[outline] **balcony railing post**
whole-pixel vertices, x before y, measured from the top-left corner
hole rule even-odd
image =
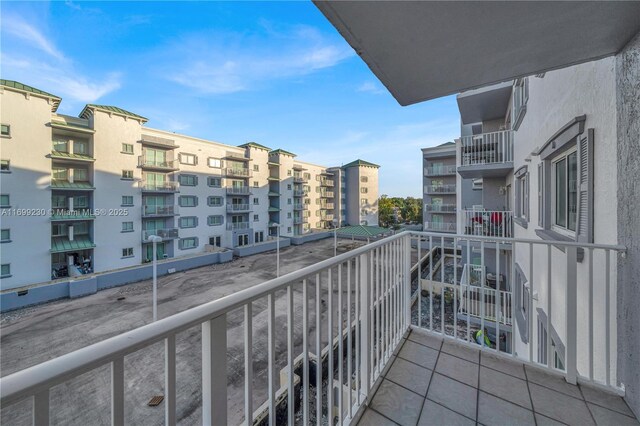
[[[371,372],[370,359],[371,346],[370,337],[370,317],[371,311],[370,300],[371,290],[369,284],[369,263],[370,253],[360,254],[359,263],[359,282],[356,284],[360,287],[359,298],[360,310],[359,308],[360,336],[359,367],[360,371],[360,389],[359,402],[361,403],[365,401],[368,395],[371,383],[370,370]]]
[[[226,313],[215,318],[202,323],[202,398],[203,402],[202,415],[204,425],[221,424],[227,424],[227,328]]]
[[[577,247],[573,246],[566,246],[566,257],[567,261],[566,270],[566,318],[567,340],[566,381],[572,384],[576,384],[577,380]],[[548,362],[550,364],[554,361],[550,359]]]
[[[404,255],[403,276],[404,296],[405,294],[404,307],[404,325],[403,329],[406,329],[411,323],[411,253],[411,234],[405,236],[404,241]]]

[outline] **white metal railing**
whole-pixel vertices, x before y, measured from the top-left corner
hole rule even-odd
[[[151,362],[158,356],[144,351],[159,343],[164,343],[164,423],[175,425],[189,409],[176,404],[178,390],[189,401],[202,400],[203,424],[253,423],[256,416],[267,416],[271,424],[295,424],[295,401],[301,401],[298,420],[305,424],[326,422],[336,413],[341,423],[349,424],[363,408],[388,361],[410,326],[474,345],[476,331],[483,330],[492,341],[481,349],[503,357],[515,357],[563,376],[571,383],[582,381],[616,388],[617,314],[612,294],[616,294],[616,272],[624,247],[611,245],[413,232],[402,232],[321,262],[199,306],[4,377],[0,379],[0,403],[8,416],[12,405],[28,398],[33,400],[31,422],[36,425],[48,425],[52,410],[66,410],[50,403],[50,396],[60,391],[88,392],[91,386],[103,386],[103,380],[73,380],[109,365],[111,398],[95,399],[93,414],[88,407],[74,411],[74,420],[87,424],[110,408],[111,424],[125,424],[125,390],[148,378],[125,362],[125,357],[136,354],[137,362]],[[176,341],[193,342],[182,350],[194,349],[202,363],[202,381],[176,383],[183,373],[176,364]],[[127,422],[144,423],[149,413],[127,410]],[[428,282],[427,294],[411,287],[413,274]],[[237,362],[238,350],[243,353],[235,366],[245,373],[228,377],[227,362]],[[513,279],[513,289],[503,291],[502,278],[526,275],[526,279]],[[264,412],[254,406],[254,395],[265,395]],[[490,268],[498,281],[494,290],[487,283]],[[480,263],[468,268],[458,281],[460,264],[472,265],[472,260]],[[239,328],[243,337],[240,348],[227,342],[236,342]],[[254,353],[254,344],[266,349],[266,366],[263,353]],[[420,262],[411,267],[414,250]],[[519,291],[532,297],[515,297]],[[242,413],[230,419],[227,413]],[[54,387],[71,381],[61,389]],[[70,397],[59,402],[75,401]],[[481,301],[473,307],[471,300]]]
[[[156,182],[152,182],[140,181],[139,186],[143,191],[160,192],[177,192],[179,188],[179,183],[174,181]]]
[[[174,215],[178,214],[179,210],[178,206],[174,205],[142,205],[142,215],[146,217],[157,216],[170,215]]]
[[[464,234],[468,235],[483,236],[492,236],[508,238],[513,236],[513,211],[503,211],[468,209],[464,209],[463,214]]]
[[[462,136],[460,148],[461,152],[461,166],[488,164],[497,164],[513,161],[513,133],[510,129],[500,131],[467,136]]]
[[[434,231],[455,232],[456,230],[456,223],[442,222],[425,222],[424,225],[425,229],[428,230]]]
[[[550,373],[562,375],[570,383],[583,382],[595,384],[617,390],[615,333],[617,316],[612,298],[616,293],[617,262],[625,249],[621,246],[572,242],[411,232],[420,242],[412,243],[418,251],[417,258],[422,260],[415,268],[424,292],[418,291],[414,294],[413,325],[475,346],[478,331],[484,330],[490,339],[491,347],[481,346],[501,356],[518,357],[521,361],[547,369]],[[456,266],[443,266],[444,257]],[[458,267],[465,264],[461,274]]]
[[[180,419],[176,400],[181,372],[176,363],[176,341],[197,326],[201,344],[202,382],[188,386],[197,386],[202,396],[202,424],[253,424],[256,415],[264,413],[254,410],[254,394],[266,394],[264,408],[270,424],[294,424],[296,394],[294,385],[299,381],[301,419],[304,425],[313,421],[320,424],[334,414],[348,424],[371,395],[372,389],[409,326],[410,234],[402,233],[370,244],[299,270],[108,339],[0,379],[0,399],[3,409],[26,398],[32,398],[32,422],[36,425],[48,425],[51,414],[49,399],[54,387],[84,374],[95,374],[95,370],[110,365],[111,398],[95,400],[95,411],[110,408],[111,423],[118,425],[128,422],[145,423],[145,417],[130,419],[124,396],[129,383],[141,374],[127,365],[124,358],[158,343],[164,343],[164,415],[166,424],[173,425]],[[238,383],[238,393],[228,385],[227,361],[236,357],[228,358],[230,329],[227,324],[227,318],[240,318],[243,330],[243,361],[239,365],[244,371],[244,383]],[[253,332],[259,313],[266,323],[266,378],[263,389],[256,389],[265,371],[253,372],[258,365],[254,344],[264,337]],[[240,412],[239,418],[229,418],[227,412]],[[228,410],[228,404],[236,404],[237,411]],[[275,345],[276,340],[285,343],[285,348]],[[278,406],[280,414],[284,419],[275,418]],[[280,377],[277,365],[284,366]],[[84,409],[73,414],[82,417]],[[189,393],[191,400],[201,399]],[[285,391],[282,399],[275,396]]]
[[[232,204],[227,204],[227,211],[230,212],[246,211],[250,210],[250,205],[246,203],[240,204],[236,204],[230,203]]]
[[[252,192],[249,186],[243,186],[241,187],[230,187],[226,188],[226,193],[232,195],[248,195]]]
[[[455,204],[425,204],[423,209],[427,212],[448,212],[455,213],[457,209],[457,205]]]
[[[144,155],[138,157],[138,167],[145,167],[163,169],[168,169],[173,170],[178,168],[178,162],[175,160],[170,160],[166,159],[164,160],[160,160],[148,158]]]
[[[178,238],[178,234],[179,232],[178,228],[162,228],[164,229],[146,230],[142,230],[142,241],[147,242],[150,236],[159,236],[164,240],[168,240]]]
[[[425,167],[424,170],[425,176],[438,176],[455,175],[457,170],[456,165],[443,165],[441,166],[435,166]]]
[[[425,188],[425,192],[429,193],[430,194],[437,193],[435,194],[442,193],[455,193],[456,191],[456,185],[454,184],[444,184],[442,185],[426,185]]]
[[[248,229],[252,228],[250,222],[231,222],[227,223],[227,230],[240,230]]]
[[[228,176],[249,177],[250,175],[250,170],[247,168],[227,168],[226,171],[226,175]]]

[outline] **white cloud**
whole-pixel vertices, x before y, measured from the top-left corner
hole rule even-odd
[[[3,78],[18,80],[23,83],[34,86],[53,93],[71,102],[91,103],[120,88],[122,76],[120,72],[110,72],[102,76],[90,79],[78,71],[76,66],[47,36],[20,17],[4,15],[2,19],[3,50],[0,54]]]
[[[381,94],[385,93],[385,90],[381,88],[378,84],[375,83],[370,81],[367,81],[363,83],[357,88],[358,93],[359,92],[365,92],[375,94]]]
[[[259,37],[254,34],[218,33],[200,33],[183,36],[160,49],[155,55],[154,62],[166,64],[161,67],[164,78],[205,93],[216,94],[233,93],[252,89],[260,85],[273,80],[307,75],[317,71],[335,66],[353,55],[351,49],[339,40],[329,40],[314,28],[301,26],[285,31],[277,31],[268,23],[263,23],[260,28],[262,32]]]

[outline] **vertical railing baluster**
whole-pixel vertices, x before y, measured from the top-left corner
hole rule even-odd
[[[404,239],[403,262],[404,262],[403,281],[404,304],[403,302],[404,316],[403,333],[411,324],[411,302],[412,298],[411,289],[412,284],[411,275],[411,236],[407,235]]]
[[[268,309],[268,336],[267,340],[268,344],[267,348],[268,352],[268,399],[269,421],[269,425],[272,426],[276,424],[275,399],[276,386],[275,367],[275,307],[274,294],[270,293],[267,297]]]
[[[486,302],[485,295],[486,273],[485,254],[484,245],[485,241],[481,240],[480,244],[481,254],[481,291],[480,302],[481,324],[481,329],[483,338],[488,338],[485,328],[485,314],[486,310],[485,308]],[[481,350],[484,350],[485,346],[484,340],[481,346]]]
[[[534,363],[534,344],[539,344],[539,339],[534,341],[533,334],[534,327],[533,322],[534,317],[533,312],[533,299],[534,261],[534,247],[533,243],[529,243],[529,276],[528,280],[529,284],[529,294],[527,306],[527,315],[529,350],[529,361]],[[525,292],[524,287],[520,291]],[[515,264],[515,257],[514,262]]]
[[[453,263],[454,275],[452,291],[453,292],[454,306],[453,316],[454,320],[454,331],[453,329],[454,338],[456,339],[458,338],[457,331],[457,325],[458,303],[458,295],[456,289],[460,287],[458,286],[457,273],[457,265],[458,261],[457,254],[457,241],[458,241],[456,237],[454,237],[453,242]]]
[[[418,312],[418,316],[417,323],[418,327],[422,327],[421,317],[422,319],[422,310],[421,281],[422,277],[421,270],[421,247],[422,237],[419,236],[417,240],[418,265],[417,270],[418,268],[418,284],[417,289],[418,297],[417,295],[418,306],[417,310]]]
[[[360,288],[360,324],[361,328],[360,337],[360,379],[361,383],[358,403],[363,403],[368,395],[370,388],[371,369],[370,360],[371,346],[369,330],[371,326],[370,319],[370,306],[368,306],[371,290],[369,284],[369,270],[368,266],[370,253],[365,253],[359,256],[360,262],[358,287]]]
[[[328,306],[327,310],[328,324],[328,351],[327,355],[328,359],[327,380],[327,417],[329,426],[333,426],[333,345],[333,293],[332,270],[333,269],[329,268],[327,277],[328,281],[327,286]]]
[[[440,279],[441,287],[441,297],[440,301],[441,315],[441,332],[444,337],[446,335],[444,319],[445,319],[445,284],[444,278],[445,260],[445,254],[444,237],[441,237],[440,258],[440,265],[441,275]]]
[[[244,368],[245,372],[244,395],[244,402],[245,420],[246,424],[251,425],[253,424],[253,347],[252,302],[248,302],[244,307]]]
[[[470,278],[470,274],[472,273],[470,257],[470,250],[471,252],[470,243],[470,239],[467,237],[466,244],[467,272],[466,276],[465,289],[466,293],[465,304],[467,306],[466,321],[466,338],[467,342],[471,342],[470,333],[470,314],[469,309],[471,305],[471,295],[469,291],[470,288],[469,285],[471,281]]]
[[[315,304],[316,326],[316,409],[317,425],[321,424],[322,414],[323,409],[322,400],[322,362],[321,329],[322,325],[321,320],[321,296],[320,273],[317,273],[315,279],[316,283]]]
[[[121,356],[111,362],[111,420],[112,426],[117,426],[124,425],[124,357]],[[47,400],[47,412],[48,410],[48,398]],[[34,423],[38,426],[41,423]],[[47,423],[48,421],[48,414],[47,416]]]
[[[35,394],[33,398],[32,425],[37,426],[48,426],[50,423],[49,413],[50,409],[50,392],[48,388]],[[120,411],[117,416],[113,409],[114,405],[112,401],[112,405],[112,425],[124,425],[124,377],[124,372],[122,368],[122,375],[120,380],[122,381],[122,405],[119,407]],[[112,363],[112,383],[114,381],[113,375],[114,367],[114,363]],[[115,399],[113,393],[114,388],[112,384],[112,400],[113,402]]]
[[[361,316],[362,316],[361,312],[363,308],[361,304],[360,265],[360,257],[356,257],[354,260],[355,265],[354,274],[355,298],[354,304],[355,306],[355,344],[355,367],[356,403],[359,407],[360,401],[361,377],[360,375],[361,367],[361,358],[363,358],[361,354]]]
[[[610,250],[606,248],[605,253],[605,328],[606,326],[605,335],[605,346],[606,344],[605,359],[606,385],[611,387],[611,311],[611,305],[610,301],[611,295],[610,268]]]
[[[370,375],[371,373],[370,382],[371,383],[375,382],[375,375],[377,374],[376,353],[377,349],[375,345],[375,289],[374,260],[374,250],[369,250],[370,255],[368,259],[368,282],[370,287],[368,304],[369,330],[370,352],[369,350]]]
[[[547,332],[546,334],[547,366],[549,368],[553,368],[552,360],[553,358],[553,354],[551,340],[551,334],[552,306],[551,295],[553,286],[552,285],[552,259],[551,252],[552,248],[550,244],[547,245],[548,270],[547,271],[548,275],[547,310],[546,328]],[[531,289],[530,299],[533,297],[533,290]],[[533,323],[533,310],[531,320]],[[567,314],[565,311],[565,315]]]
[[[344,384],[343,377],[343,358],[344,352],[343,348],[344,332],[343,309],[344,308],[343,299],[342,272],[342,262],[338,266],[338,306],[339,304],[338,313],[339,334],[338,347],[338,379],[339,383],[338,404],[338,422],[339,426],[342,426],[343,422],[343,388]]]
[[[303,422],[306,426],[310,422],[309,413],[310,374],[309,361],[309,316],[308,312],[309,308],[309,300],[307,280],[303,279],[302,284],[303,296],[302,294],[303,314],[302,322],[303,321],[302,333],[303,341],[303,380],[302,384],[303,392]]]
[[[202,323],[202,370],[203,424],[227,424],[227,328],[226,313]]]
[[[431,234],[429,237],[429,330],[433,332],[433,284],[432,286],[433,280],[433,242]]]
[[[566,246],[567,259],[566,286],[566,313],[567,345],[566,380],[570,383],[575,385],[577,382],[577,247],[573,246]],[[548,329],[547,335],[551,335],[551,329]]]
[[[594,376],[594,365],[595,361],[594,352],[594,309],[593,266],[593,258],[594,250],[591,246],[589,250],[588,279],[588,323],[589,345],[589,380],[593,380]]]
[[[501,290],[500,267],[500,243],[498,240],[496,243],[496,290],[494,294],[494,299],[495,321],[496,325],[495,329],[496,335],[496,352],[500,352],[500,332],[501,300]]]
[[[383,351],[383,347],[381,339],[381,308],[382,304],[381,291],[380,268],[380,247],[374,250],[375,260],[375,285],[376,301],[375,306],[376,328],[375,326],[376,336],[375,340],[376,348],[376,359],[377,357],[376,372],[377,375],[381,374]]]
[[[353,343],[352,338],[352,324],[351,317],[352,295],[351,276],[352,260],[350,259],[347,263],[347,327],[348,331],[347,338],[347,380],[349,392],[347,404],[348,412],[348,419],[351,420],[353,413],[353,401],[352,360],[353,352],[352,347]]]
[[[176,337],[174,333],[165,338],[165,425],[172,425],[176,424]]]
[[[295,419],[295,406],[294,371],[294,310],[293,287],[294,286],[290,285],[287,288],[287,363],[288,367],[287,382],[287,394],[288,398],[287,405],[287,417],[289,426],[293,426]]]

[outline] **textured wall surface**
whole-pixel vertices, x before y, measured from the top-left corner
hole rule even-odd
[[[640,417],[640,345],[640,310],[637,305],[640,298],[640,212],[640,185],[636,182],[640,176],[640,33],[617,56],[616,69],[617,89],[618,171],[618,232],[620,244],[627,247],[626,258],[619,258],[617,306],[618,318],[618,376],[626,388],[626,399],[636,415]]]

